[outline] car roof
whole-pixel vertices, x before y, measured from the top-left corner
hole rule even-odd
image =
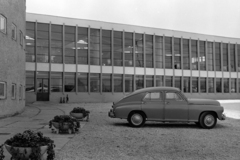
[[[150,92],[155,91],[180,91],[180,89],[179,88],[171,87],[149,87],[145,88],[139,89],[131,93],[130,95],[132,95],[145,92],[149,92],[152,91]]]

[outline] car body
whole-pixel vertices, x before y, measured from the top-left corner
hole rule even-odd
[[[204,99],[189,99],[182,93],[180,89],[172,87],[150,87],[137,90],[134,92],[128,95],[119,101],[113,104],[112,108],[107,115],[112,118],[116,118],[127,119],[131,126],[136,127],[141,127],[147,121],[172,122],[194,122],[204,128],[212,128],[217,124],[217,119],[222,120],[226,119],[223,108],[218,101],[214,100]]]

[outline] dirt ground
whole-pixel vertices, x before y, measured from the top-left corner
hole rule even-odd
[[[116,119],[109,118],[107,114],[111,107],[111,103],[102,103],[100,104],[86,104],[84,108],[90,110],[90,120],[80,131],[80,133],[75,135],[56,155],[56,160],[128,160],[190,160],[240,160],[240,120],[229,118],[224,121],[219,121],[214,129],[209,130],[200,128],[194,124],[173,124],[165,123],[147,122],[143,128],[131,128],[128,124],[126,120]]]

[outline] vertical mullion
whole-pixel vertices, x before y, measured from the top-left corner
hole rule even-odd
[[[111,80],[112,84],[111,82],[112,88],[112,94],[114,94],[114,86],[115,88],[114,83],[114,64],[115,66],[114,61],[114,29],[112,29],[111,34],[111,54],[112,68],[112,73]]]
[[[51,21],[49,24],[49,49],[48,47],[49,54],[48,55],[49,59],[48,57],[49,61],[49,75],[48,86],[49,90],[48,88],[49,92],[49,96],[51,93]]]
[[[135,30],[133,33],[133,61],[134,73],[133,77],[134,75],[133,79],[134,83],[133,81],[133,89],[135,92],[136,88],[136,61],[135,63],[136,59],[135,55],[136,57],[135,50],[136,52],[135,45]]]
[[[156,43],[155,45],[156,41],[155,38],[156,36],[154,32],[153,39],[153,61],[154,75],[154,88],[156,85],[156,53],[155,49]]]
[[[172,87],[175,87],[175,60],[174,62],[175,58],[174,47],[175,44],[174,39],[174,35],[172,38],[172,49],[171,47],[172,51],[172,68],[173,72],[172,79]]]
[[[38,42],[37,36],[38,38],[37,33],[37,27],[38,29],[37,25],[38,23],[36,20],[35,25],[35,49],[34,47],[35,53],[35,80],[34,78],[35,84],[35,94],[37,94],[37,40]]]
[[[65,84],[65,24],[63,24],[63,33],[62,31],[63,35],[62,43],[63,41],[62,45],[63,44],[62,50],[63,50],[62,54],[63,52],[63,75],[62,73],[63,85],[62,83],[63,90],[62,91],[64,95],[65,91],[65,86],[64,88]]]
[[[183,39],[181,36],[180,43],[180,50],[181,58],[180,56],[181,60],[181,69],[182,73],[181,80],[181,90],[183,91],[184,88],[183,87],[184,76],[183,72],[184,74],[183,69]]]
[[[189,60],[190,64],[190,92],[192,95],[192,55],[191,42],[191,38],[190,36],[189,43],[189,54],[190,62]]]
[[[123,59],[122,61],[123,69],[123,83],[122,88],[123,86],[123,92],[125,96],[125,32],[123,29],[122,36],[122,46],[123,52],[122,53],[123,57],[122,55]]]
[[[88,94],[90,94],[90,75],[91,77],[90,68],[90,49],[91,45],[90,44],[91,42],[90,37],[91,39],[90,33],[91,35],[91,28],[89,25],[88,30],[88,63],[87,61],[88,65]]]
[[[75,63],[76,67],[75,80],[75,90],[76,88],[75,93],[78,94],[78,48],[77,44],[78,38],[78,25],[76,25],[75,30],[75,59],[76,57],[75,61],[76,65]]]
[[[102,78],[103,76],[102,69],[103,71],[102,66],[102,27],[100,27],[100,38],[99,36],[100,40],[100,45],[99,43],[100,47],[99,45],[100,51],[99,52],[100,56],[99,54],[100,59],[100,63],[99,61],[100,65],[100,94],[102,94],[103,84]]]
[[[143,52],[144,56],[143,58],[144,60],[143,59],[144,67],[144,88],[146,88],[146,36],[144,32],[143,37]]]
[[[166,85],[165,80],[166,79],[165,74],[165,35],[163,35],[162,45],[163,47],[162,46],[163,52],[163,68],[164,72],[163,79],[163,86],[165,86]]]

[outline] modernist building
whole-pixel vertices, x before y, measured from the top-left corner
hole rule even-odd
[[[118,100],[130,92],[144,87],[161,86],[174,86],[179,88],[184,92],[187,97],[194,98],[229,99],[239,99],[240,95],[240,82],[239,78],[240,64],[240,39],[215,36],[169,30],[104,22],[60,17],[27,13],[26,19],[26,97],[28,102],[45,100],[50,101],[59,102],[60,98],[68,96],[71,102],[108,102]]]
[[[26,4],[25,0],[0,0],[0,117],[11,115],[22,111],[25,106],[25,91],[24,93],[25,87],[25,52],[24,48],[25,44],[24,40],[26,19],[25,18],[26,8]]]

